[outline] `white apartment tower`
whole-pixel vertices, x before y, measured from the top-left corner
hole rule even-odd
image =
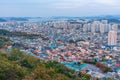
[[[113,31],[109,31],[108,36],[108,44],[109,46],[113,46],[117,44],[117,32],[112,30]]]

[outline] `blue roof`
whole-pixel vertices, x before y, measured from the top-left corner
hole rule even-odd
[[[80,66],[76,64],[73,63],[75,62],[66,63],[68,62],[62,62],[62,65],[63,63],[66,67],[76,70],[81,70],[86,68],[87,66],[87,64],[81,64]]]
[[[58,48],[64,48],[64,46],[58,46]]]
[[[54,49],[57,47],[53,45],[52,44],[51,48]]]
[[[115,70],[118,72],[120,72],[120,67],[119,67]]]
[[[81,66],[80,64],[80,69],[83,69],[87,67],[87,64],[82,64]]]
[[[65,40],[67,38],[62,37],[64,38],[61,38],[61,40]]]

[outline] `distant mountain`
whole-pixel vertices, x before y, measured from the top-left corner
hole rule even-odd
[[[107,16],[96,16],[86,17],[82,17],[80,18],[84,19],[97,20],[99,21],[104,20],[108,20],[109,23],[120,23],[120,15],[113,15],[115,16],[109,15],[105,15]]]
[[[118,19],[108,19],[107,18],[108,22],[119,23],[120,23],[120,20]]]
[[[112,15],[114,16],[110,15],[105,15],[107,16],[96,16],[84,17],[80,17],[83,19],[120,19],[120,15]]]
[[[29,18],[17,17],[1,17],[0,20],[0,22],[4,22],[11,21],[29,21]]]
[[[107,16],[91,16],[87,17],[89,16],[83,17],[74,17],[60,16],[46,17],[0,17],[0,22],[13,21],[25,21],[36,20],[40,20],[44,21],[45,20],[62,20],[71,21],[82,20],[86,19],[95,20],[108,20],[110,22],[120,23],[120,15],[112,15],[114,16],[110,15],[105,15]]]
[[[12,21],[28,21],[28,18],[21,18],[13,17],[8,20]]]
[[[0,18],[0,22],[6,22],[6,20],[2,18]]]

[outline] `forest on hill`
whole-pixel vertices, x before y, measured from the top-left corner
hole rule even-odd
[[[0,80],[84,80],[81,78],[84,78],[86,80],[90,80],[91,76],[86,74],[79,73],[78,75],[74,75],[75,71],[67,68],[63,65],[57,62],[47,61],[47,62],[42,60],[29,55],[27,55],[19,50],[20,49],[12,49],[12,51],[10,52],[0,52]]]

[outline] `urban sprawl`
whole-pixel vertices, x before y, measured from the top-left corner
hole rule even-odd
[[[7,46],[7,51],[9,52],[13,47],[17,47],[18,48],[22,51],[29,55],[31,55],[44,60],[47,61],[55,61],[59,62],[67,67],[76,71],[76,73],[80,71],[84,73],[89,74],[93,77],[102,78],[115,78],[116,80],[120,80],[120,28],[120,24],[116,23],[109,22],[108,20],[91,20],[87,19],[83,20],[77,19],[79,20],[66,20],[62,19],[64,20],[57,20],[37,21],[25,21],[27,22],[22,21],[18,21],[0,22],[0,29],[3,30],[16,33],[18,32],[22,32],[26,33],[30,35],[40,35],[36,38],[27,38],[20,36],[21,37],[15,36],[9,36],[10,40],[14,42],[13,43],[12,45]]]

